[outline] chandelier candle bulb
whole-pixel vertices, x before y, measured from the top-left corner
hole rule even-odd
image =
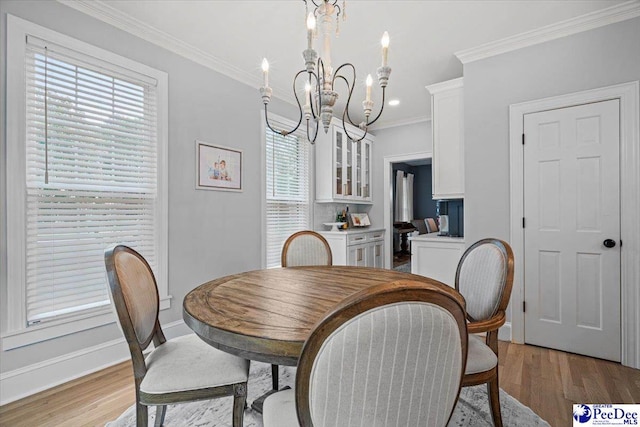
[[[265,88],[268,87],[268,76],[269,64],[266,58],[263,58],[262,64],[263,78],[263,85]]]
[[[387,31],[386,30],[383,34],[381,41],[382,49],[382,66],[385,67],[388,65],[388,49],[390,40],[389,35]]]
[[[314,30],[316,25],[316,21],[314,16],[313,13],[309,13],[309,14],[307,18],[307,31],[308,45],[308,49],[312,49],[312,43]]]
[[[371,101],[371,91],[372,85],[373,79],[372,81],[372,76],[369,74],[366,79],[366,101]]]

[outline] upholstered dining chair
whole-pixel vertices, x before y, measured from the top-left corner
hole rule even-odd
[[[498,372],[498,329],[505,323],[506,317],[505,311],[510,299],[514,274],[514,259],[512,250],[508,243],[501,240],[488,238],[476,242],[465,251],[458,265],[455,280],[455,287],[465,298],[469,337],[469,347],[468,360],[463,381],[463,387],[486,383],[492,416],[495,427],[502,427],[502,421],[499,397]],[[484,340],[479,336],[473,334],[485,333]]]
[[[304,230],[295,233],[288,237],[283,246],[281,257],[281,263],[282,267],[308,266],[321,265],[332,265],[332,253],[329,244],[323,236],[316,232],[309,230]],[[279,390],[279,369],[278,365],[272,365],[272,390]]]
[[[314,427],[355,425],[374,426],[445,426],[451,417],[459,395],[467,354],[467,334],[464,310],[460,302],[451,295],[432,285],[409,281],[400,281],[379,285],[362,291],[344,301],[318,323],[305,343],[298,364],[294,389],[271,394],[264,402],[263,427]]]
[[[319,265],[332,265],[332,255],[330,247],[325,238],[320,234],[310,230],[304,230],[295,233],[288,237],[283,246],[281,257],[281,261],[282,267],[308,266]]]
[[[161,427],[166,411],[166,405],[229,396],[233,396],[233,427],[242,427],[246,397],[249,362],[213,348],[195,335],[191,334],[166,341],[158,319],[159,297],[155,278],[147,261],[136,251],[126,246],[118,245],[105,251],[105,260],[110,294],[120,325],[129,347],[133,364],[136,399],[136,410],[137,426],[148,426],[148,406],[157,406],[155,425]],[[143,352],[152,342],[155,348],[145,359]]]

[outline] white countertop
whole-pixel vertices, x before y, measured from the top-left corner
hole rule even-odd
[[[425,234],[414,236],[409,235],[409,239],[412,241],[416,241],[418,242],[422,241],[426,242],[459,243],[464,243],[464,237],[460,237],[440,236],[436,233],[428,233],[430,234]]]
[[[323,234],[333,235],[354,234],[366,233],[371,232],[384,231],[384,228],[376,227],[351,227],[345,230],[334,231],[324,230],[318,231],[318,233]]]

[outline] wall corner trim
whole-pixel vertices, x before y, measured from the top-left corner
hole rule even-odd
[[[129,359],[130,355],[123,337],[90,347],[20,368],[0,374],[0,405],[4,405],[45,390],[103,369]],[[169,339],[191,332],[182,319],[161,326],[168,340]]]
[[[454,55],[464,64],[487,58],[526,47],[542,43],[611,24],[634,18],[640,16],[640,0],[632,0],[600,10],[526,32],[471,48],[455,52]]]

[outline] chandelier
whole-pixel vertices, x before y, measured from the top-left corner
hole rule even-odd
[[[382,100],[380,110],[374,119],[370,120],[374,103],[371,98],[371,92],[373,80],[370,74],[366,77],[366,96],[362,104],[365,120],[358,124],[352,121],[349,110],[356,81],[356,70],[353,64],[345,63],[337,67],[334,73],[331,61],[331,36],[333,32],[334,14],[336,23],[336,36],[339,32],[339,18],[345,19],[345,0],[340,8],[337,0],[309,0],[316,8],[309,14],[307,0],[302,0],[305,4],[307,31],[307,48],[302,53],[306,67],[298,72],[293,79],[293,90],[300,114],[298,122],[292,130],[275,130],[269,122],[267,110],[273,91],[268,85],[269,65],[265,57],[262,62],[263,84],[260,91],[264,105],[265,119],[267,126],[274,132],[285,136],[299,129],[304,118],[306,122],[306,133],[308,142],[315,143],[321,121],[325,132],[328,132],[338,94],[335,89],[338,81],[346,85],[348,96],[342,115],[342,127],[347,137],[355,142],[362,140],[367,135],[368,127],[379,119],[384,108],[385,92],[391,71],[387,63],[388,56],[389,36],[385,30],[381,40],[382,50],[382,65],[377,70],[378,83],[382,89]],[[313,42],[316,35],[316,21],[320,21],[322,44],[322,58],[313,47]],[[306,78],[304,95],[305,103],[303,108],[296,90],[296,82],[301,75]],[[359,138],[348,132],[346,122],[363,130]]]

